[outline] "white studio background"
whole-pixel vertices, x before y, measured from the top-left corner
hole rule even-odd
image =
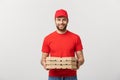
[[[44,70],[42,66],[40,65],[41,53],[41,47],[43,40],[44,36],[45,36],[50,33],[56,29],[54,22],[54,14],[55,10],[62,8],[67,10],[69,15],[69,22],[68,29],[71,31],[76,33],[80,35],[83,43],[84,49],[85,63],[78,71],[78,80],[120,80],[120,57],[119,59],[120,53],[120,28],[119,30],[120,24],[120,1],[118,0],[75,0],[77,1],[71,0],[0,0],[0,80],[47,80],[48,76],[48,71]]]

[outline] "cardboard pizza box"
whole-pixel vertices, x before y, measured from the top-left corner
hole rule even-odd
[[[76,69],[77,67],[77,61],[75,57],[61,57],[63,58],[57,57],[47,57],[46,60],[46,68],[49,69]]]

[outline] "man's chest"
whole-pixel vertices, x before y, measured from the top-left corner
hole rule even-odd
[[[53,51],[65,50],[70,51],[74,49],[75,47],[75,41],[73,39],[69,38],[55,38],[57,39],[52,39],[49,44],[50,49]]]

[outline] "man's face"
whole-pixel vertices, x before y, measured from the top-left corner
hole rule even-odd
[[[68,18],[64,17],[59,17],[55,18],[55,23],[58,30],[63,32],[64,30],[65,32],[68,22]]]

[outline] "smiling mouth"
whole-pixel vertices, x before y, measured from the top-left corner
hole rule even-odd
[[[64,24],[60,24],[59,26],[66,26]]]
[[[64,25],[60,25],[59,28],[64,28]]]

